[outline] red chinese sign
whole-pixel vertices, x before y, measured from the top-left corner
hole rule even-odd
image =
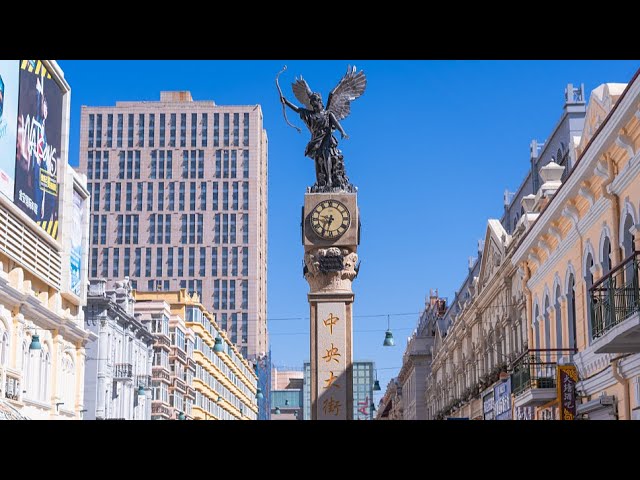
[[[559,419],[564,420],[574,420],[576,413],[576,391],[575,386],[578,379],[578,373],[576,367],[572,365],[559,365],[557,368],[557,384],[559,407]]]

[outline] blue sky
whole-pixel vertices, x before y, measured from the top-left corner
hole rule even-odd
[[[637,61],[159,61],[58,61],[72,89],[70,163],[78,165],[80,105],[112,105],[118,100],[158,100],[160,90],[191,90],[194,100],[213,100],[219,104],[261,104],[269,142],[268,313],[274,364],[299,366],[309,357],[307,285],[302,275],[303,248],[300,243],[299,218],[305,187],[314,183],[314,163],[302,154],[309,136],[298,118],[289,110],[289,119],[304,129],[301,135],[285,124],[273,78],[285,63],[289,69],[279,78],[286,96],[293,101],[290,82],[302,73],[314,91],[327,95],[351,63],[364,70],[369,81],[365,94],[353,103],[350,117],[341,122],[351,139],[341,142],[348,177],[358,186],[362,225],[360,276],[355,281],[354,358],[375,360],[382,387],[398,372],[407,337],[414,327],[430,288],[451,299],[467,271],[467,258],[476,255],[477,240],[484,237],[487,219],[501,217],[504,188],[515,191],[529,168],[529,143],[533,138],[544,142],[560,117],[566,83],[583,84],[588,93],[603,82],[628,82],[640,65]],[[388,313],[397,347],[382,348]]]

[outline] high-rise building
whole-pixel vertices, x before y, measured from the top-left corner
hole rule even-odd
[[[115,106],[83,106],[81,111],[80,169],[87,174],[92,200],[90,266],[89,278],[106,278],[110,288],[116,280],[128,276],[134,289],[141,291],[173,291],[183,288],[192,293],[196,291],[206,309],[214,313],[219,324],[244,357],[252,360],[269,352],[266,317],[267,211],[267,139],[260,105],[220,106],[211,101],[193,101],[189,91],[160,92],[160,101],[116,102]]]
[[[85,177],[74,172],[68,163],[70,88],[56,62],[35,60],[1,60],[0,65],[1,88],[0,109],[0,418],[80,419],[84,410],[83,389],[86,345],[97,337],[85,328],[83,307],[86,301],[89,200]]]

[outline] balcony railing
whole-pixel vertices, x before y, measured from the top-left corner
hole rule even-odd
[[[125,363],[119,363],[115,364],[114,371],[114,379],[119,380],[131,380],[133,376],[133,369],[131,364]]]
[[[5,398],[13,400],[19,400],[20,386],[20,379],[13,377],[7,375],[6,379],[5,388],[5,392],[4,394]]]
[[[144,388],[151,388],[151,382],[152,377],[149,375],[136,375],[136,381],[138,386],[142,386]]]
[[[152,404],[151,411],[152,415],[163,415],[167,417],[168,419],[171,415],[171,412],[169,408],[164,405],[160,404],[154,404],[156,403]]]
[[[186,353],[176,346],[174,345],[171,347],[171,351],[170,356],[172,357],[176,357],[186,364],[187,362],[187,357]]]
[[[170,349],[171,345],[169,338],[164,334],[155,334],[155,345],[165,347]]]
[[[187,364],[189,369],[191,369],[194,373],[196,370],[196,363],[194,359],[190,357],[188,358],[188,362]]]
[[[173,380],[172,387],[182,392],[182,393],[186,393],[186,383],[181,379],[177,377],[173,377]]]
[[[640,310],[639,272],[640,258],[640,252],[636,251],[619,265],[604,276],[590,288],[592,340],[603,336],[609,331]]]
[[[528,350],[514,362],[511,380],[512,392],[516,397],[530,390],[539,389],[556,389],[557,359],[563,355],[568,356],[576,351],[570,348],[568,349],[532,349]]]
[[[155,380],[166,380],[164,381],[170,382],[170,376],[168,372],[165,368],[166,367],[158,366],[153,366],[152,374],[152,378]]]

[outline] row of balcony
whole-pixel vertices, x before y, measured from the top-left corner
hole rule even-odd
[[[171,409],[168,407],[162,404],[157,403],[153,402],[151,408],[151,413],[152,415],[156,415],[165,416],[166,418],[170,418],[171,416]]]

